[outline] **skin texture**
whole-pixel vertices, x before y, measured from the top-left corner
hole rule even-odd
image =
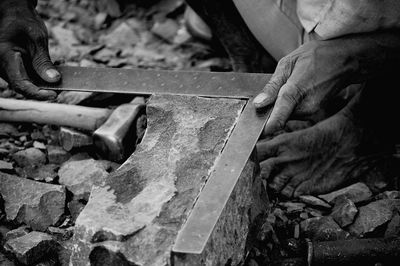
[[[33,84],[30,78],[36,76],[46,82],[53,83],[58,82],[61,77],[60,73],[56,70],[51,61],[48,51],[48,36],[46,28],[35,9],[36,1],[28,0],[0,0],[0,69],[1,75],[9,84],[11,88],[29,98],[41,99],[42,100],[52,99],[56,97],[56,93],[52,91],[40,89]]]
[[[306,43],[279,61],[275,71],[265,71],[257,57],[261,53],[243,22],[231,2],[218,0],[218,4],[208,0],[190,1],[191,6],[209,26],[224,46],[232,60],[235,72],[274,72],[273,76],[262,92],[254,100],[255,107],[261,110],[272,108],[272,113],[265,128],[262,140],[256,145],[263,176],[268,179],[271,188],[287,197],[293,197],[303,194],[316,194],[328,192],[357,180],[363,179],[373,188],[379,189],[391,167],[388,159],[391,155],[394,141],[390,135],[393,131],[393,121],[387,121],[391,114],[399,112],[386,107],[399,105],[390,103],[388,99],[399,99],[394,95],[391,82],[383,83],[389,77],[398,75],[391,70],[397,69],[400,58],[400,31],[387,31],[349,35],[335,39],[323,41],[316,40]],[[234,22],[231,17],[237,17]],[[229,15],[236,12],[235,16]]]

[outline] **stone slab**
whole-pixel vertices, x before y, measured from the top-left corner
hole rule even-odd
[[[199,194],[215,164],[237,120],[244,105],[244,101],[228,99],[212,99],[184,96],[161,96],[153,95],[147,108],[148,127],[142,142],[132,156],[117,170],[108,177],[104,185],[94,187],[88,203],[76,221],[73,251],[70,262],[74,265],[86,265],[98,263],[100,259],[107,265],[171,265],[171,251],[175,238],[188,216]],[[225,208],[224,221],[214,229],[222,235],[226,227],[241,226],[249,219],[245,214],[242,222],[238,217],[248,210],[250,198],[245,196],[254,182],[253,175],[257,168],[253,161],[248,163],[246,170],[246,181],[236,188],[231,201]],[[239,231],[237,242],[242,249],[245,232]],[[219,247],[224,248],[221,238]],[[233,235],[228,238],[233,239]]]
[[[37,182],[11,175],[0,173],[0,194],[3,196],[5,211],[7,215],[7,220],[27,224],[34,230],[45,231],[48,226],[57,224],[64,212],[66,196],[65,189],[61,186]]]

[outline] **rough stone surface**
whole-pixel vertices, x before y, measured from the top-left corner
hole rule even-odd
[[[6,250],[13,253],[17,257],[18,261],[26,265],[32,265],[38,262],[42,259],[47,257],[55,253],[58,245],[57,242],[52,239],[52,237],[47,234],[39,232],[34,231],[26,235],[7,241],[5,245]]]
[[[67,161],[71,156],[67,151],[62,148],[63,147],[50,145],[48,146],[47,147],[48,155],[47,155],[49,163],[54,164],[61,164]]]
[[[22,226],[18,228],[10,231],[6,233],[5,237],[5,241],[6,241],[20,237],[28,234],[31,230],[26,226]]]
[[[46,164],[30,171],[29,172],[25,171],[24,175],[37,181],[41,181],[52,182],[57,176],[57,170],[60,166],[53,164]]]
[[[352,234],[358,237],[362,237],[369,233],[373,233],[377,228],[385,224],[390,221],[393,216],[393,211],[396,207],[395,205],[396,201],[390,200],[380,200],[369,203],[368,205],[359,208],[359,213],[356,219],[353,224],[349,227],[348,231]]]
[[[8,123],[0,123],[0,137],[6,137],[16,135],[19,133],[17,128],[13,125]]]
[[[62,186],[42,183],[6,174],[0,173],[0,193],[3,197],[5,210],[8,221],[14,221],[18,223],[25,223],[35,230],[44,231],[48,226],[56,224],[60,219],[64,213],[65,201],[66,197],[65,190]]]
[[[63,164],[60,168],[58,172],[59,178],[59,183],[66,186],[68,190],[72,192],[74,196],[74,199],[83,199],[88,200],[93,185],[97,185],[99,186],[103,184],[109,174],[106,170],[107,170],[107,166],[102,162],[97,161],[93,159],[86,159],[88,160],[73,161],[69,161]]]
[[[70,151],[75,148],[79,148],[91,145],[93,144],[93,140],[92,137],[79,131],[73,129],[62,127],[61,126],[59,135],[60,141],[60,143],[62,146],[66,151]]]
[[[308,219],[301,222],[301,229],[304,234],[308,237],[315,241],[325,241],[344,240],[349,238],[350,234],[339,227],[339,225],[334,221],[332,217],[328,216],[324,216],[322,217],[317,217]]]
[[[324,201],[316,197],[309,195],[302,195],[298,197],[300,200],[308,205],[310,205],[316,207],[327,209],[330,209],[331,207],[331,205],[330,205]]]
[[[355,203],[357,203],[368,200],[372,197],[372,193],[366,184],[360,182],[336,191],[326,194],[318,196],[323,199],[329,203],[334,203],[335,198],[339,196],[346,196],[347,198],[351,200]]]
[[[331,214],[332,218],[337,222],[339,226],[344,227],[345,227],[353,223],[354,219],[358,212],[358,210],[354,203],[350,199],[344,198],[344,199],[336,203],[333,210]]]
[[[14,154],[13,158],[20,167],[24,167],[31,168],[37,167],[46,163],[46,156],[43,152],[38,149],[34,148],[27,148],[29,149],[19,151]]]
[[[7,161],[0,160],[0,171],[10,171],[14,169],[12,163],[6,162]]]
[[[93,264],[98,263],[100,259],[110,265],[168,265],[170,261],[170,252],[177,234],[188,215],[197,197],[208,177],[243,107],[243,102],[235,100],[209,99],[183,96],[153,96],[147,107],[148,127],[143,140],[133,155],[115,172],[109,176],[103,186],[94,187],[88,203],[76,221],[73,252],[70,263],[78,265],[88,264],[89,260]]]

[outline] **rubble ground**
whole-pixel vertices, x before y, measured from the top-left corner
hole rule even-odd
[[[87,203],[92,185],[102,183],[108,175],[117,169],[120,164],[106,160],[99,155],[93,147],[90,134],[79,130],[51,125],[0,123],[0,265],[67,265],[71,254],[71,244],[76,218]],[[181,0],[136,1],[98,0],[39,0],[38,12],[44,19],[49,32],[49,48],[54,64],[87,67],[105,67],[213,71],[232,71],[229,61],[217,42],[201,40],[190,35],[184,24],[185,3]],[[382,186],[381,192],[372,192],[365,183],[357,183],[326,195],[312,196],[302,196],[295,200],[284,200],[270,193],[270,209],[254,223],[253,233],[250,237],[248,254],[244,261],[244,265],[278,265],[281,260],[291,256],[286,247],[287,240],[309,238],[314,241],[400,236],[400,193],[397,186]],[[58,94],[56,102],[99,107],[112,107],[128,100],[128,96],[120,95],[65,91]],[[3,84],[0,88],[0,97],[23,98]]]

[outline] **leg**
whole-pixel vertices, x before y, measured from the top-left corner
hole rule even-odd
[[[213,33],[219,40],[227,52],[231,59],[234,71],[239,72],[251,72],[272,73],[275,68],[276,62],[257,41],[249,30],[241,17],[232,1],[233,0],[223,0],[219,1],[207,0],[187,0],[187,2],[195,11],[210,27]]]

